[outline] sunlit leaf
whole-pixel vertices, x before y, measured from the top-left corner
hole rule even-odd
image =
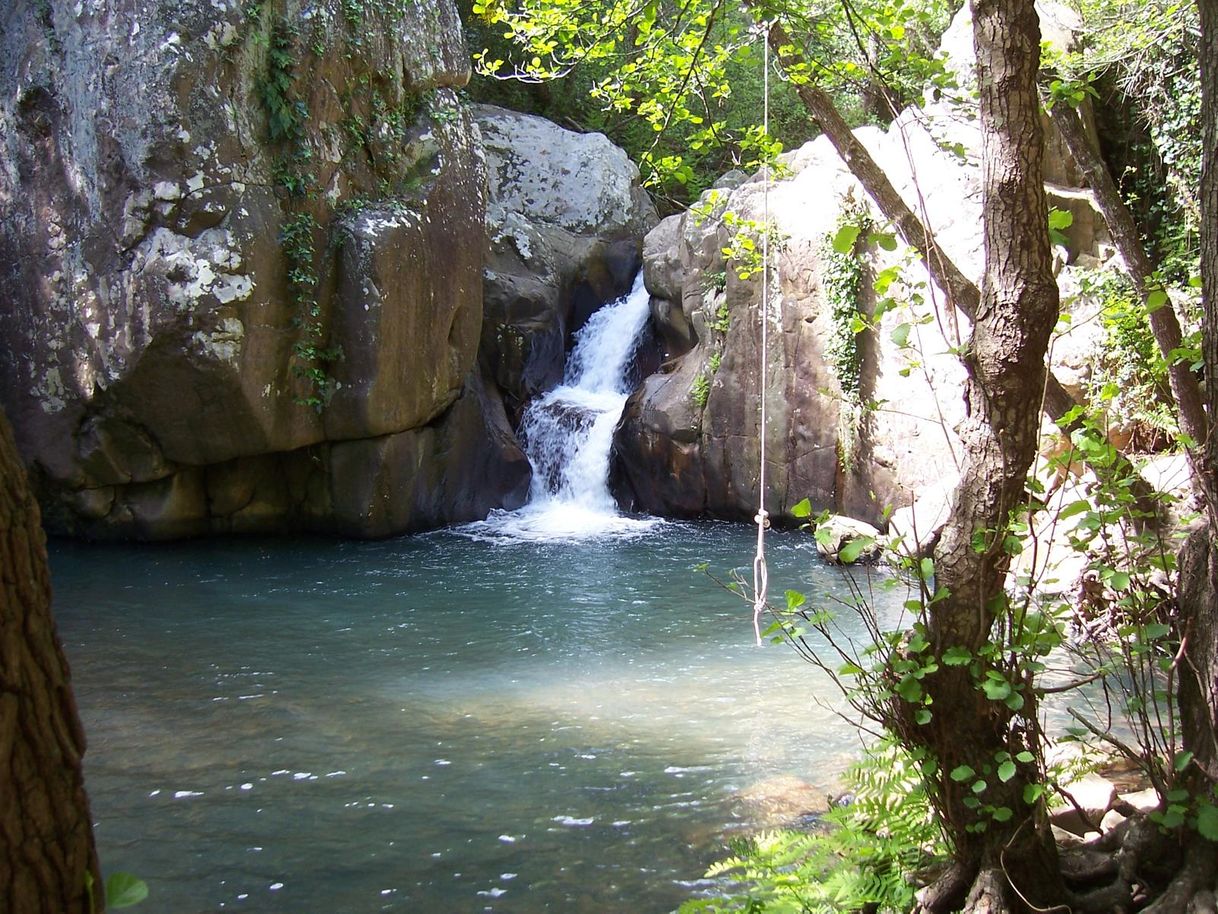
[[[108,908],[119,909],[133,906],[148,898],[149,890],[147,884],[142,880],[130,873],[120,871],[111,874],[106,881],[106,904]]]

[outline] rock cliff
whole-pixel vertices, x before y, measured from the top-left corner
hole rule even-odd
[[[750,519],[756,510],[759,469],[759,405],[763,395],[767,406],[767,510],[779,517],[806,496],[813,505],[886,527],[888,511],[905,509],[919,497],[941,505],[957,479],[955,427],[963,419],[962,370],[954,351],[968,336],[967,319],[949,310],[913,252],[885,237],[883,219],[824,137],[784,155],[768,191],[761,175],[729,174],[690,211],[664,220],[644,242],[645,276],[667,362],[631,396],[615,439],[614,486],[622,501],[640,510],[671,515]],[[981,261],[978,137],[967,107],[940,101],[905,111],[886,129],[865,127],[855,132],[915,211],[925,210],[942,246],[966,274],[978,277]],[[1078,211],[1060,258],[1091,262],[1108,252],[1089,198],[1059,149],[1052,174],[1051,205]],[[724,257],[736,237],[758,245],[766,210],[775,225],[773,291],[767,308],[768,348],[761,353],[761,273],[744,259]],[[967,8],[946,36],[952,60],[972,62]],[[863,227],[846,253],[834,252],[831,241],[845,225]],[[1060,340],[1056,350],[1076,357],[1094,341]],[[761,391],[760,364],[768,364],[768,388]],[[1080,320],[1079,336],[1095,330]]]
[[[0,277],[0,396],[38,486],[50,529],[92,537],[164,538],[218,532],[313,530],[372,537],[470,519],[524,500],[531,471],[513,436],[501,389],[515,408],[561,368],[563,344],[580,313],[628,286],[639,237],[655,218],[628,161],[604,141],[493,110],[474,114],[455,92],[470,76],[459,20],[450,0],[155,0],[145,3],[14,0],[0,16],[0,46],[8,63],[0,75]],[[569,177],[582,181],[584,199],[567,199],[556,188]]]
[[[640,239],[657,223],[654,205],[640,184],[638,168],[601,134],[577,134],[543,119],[484,105],[475,109],[489,172],[487,227],[489,247],[485,287],[485,327],[480,358],[485,374],[504,392],[510,412],[516,419],[526,402],[560,381],[571,338],[598,305],[627,293],[640,266]]]
[[[453,92],[469,78],[459,22],[449,3],[249,3],[176,0],[139,4],[17,1],[5,13],[0,115],[4,125],[0,188],[6,211],[0,243],[5,299],[0,392],[38,479],[52,528],[92,535],[171,536],[291,525],[369,535],[434,521],[431,500],[388,508],[365,482],[386,472],[386,459],[455,445],[454,475],[495,441],[503,411],[468,386],[481,329],[483,165],[470,115]],[[473,409],[484,428],[467,440],[471,423],[460,415]]]

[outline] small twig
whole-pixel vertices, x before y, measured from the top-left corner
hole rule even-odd
[[[1084,678],[1062,686],[1042,687],[1036,690],[1040,696],[1062,693],[1074,690],[1095,681],[1105,678],[1109,673],[1104,670],[1100,670],[1093,674]]]

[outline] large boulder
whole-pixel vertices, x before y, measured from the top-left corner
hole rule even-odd
[[[862,273],[854,305],[870,326],[855,335],[850,314],[834,313],[831,291],[841,267],[828,244],[843,222],[864,218],[882,230],[885,221],[824,136],[782,157],[781,175],[767,188],[760,175],[723,182],[688,213],[663,221],[645,240],[645,276],[658,332],[669,360],[631,396],[615,437],[614,486],[619,498],[637,509],[659,513],[749,519],[757,511],[760,432],[765,434],[767,458],[765,504],[772,516],[791,521],[790,508],[806,497],[816,510],[828,510],[884,527],[892,511],[905,521],[921,493],[951,491],[958,476],[959,445],[954,430],[964,419],[964,371],[957,354],[970,333],[967,319],[949,307],[914,253],[898,243],[892,251],[863,237],[848,261]],[[887,129],[867,127],[854,131],[912,209],[926,214],[940,244],[965,274],[980,280],[982,260],[979,132],[969,103],[928,100],[922,107],[902,112]],[[768,211],[780,240],[775,246],[771,301],[761,309],[761,271],[742,278],[723,252],[741,225],[762,224]],[[1077,217],[1061,261],[1094,263],[1110,253],[1096,221]],[[926,549],[946,511],[923,500],[906,548]],[[966,9],[948,32],[950,58],[971,67],[971,48],[950,40],[969,33]],[[857,380],[840,378],[834,355],[844,337],[852,342]],[[1094,216],[1086,190],[1062,186],[1060,198]],[[883,272],[888,286],[878,321],[874,279]],[[1057,168],[1052,178],[1066,184],[1079,181],[1070,168]],[[768,325],[766,350],[762,351],[761,311]],[[765,397],[767,424],[760,430],[760,404]],[[1085,384],[1086,369],[1079,365],[1073,375]],[[1081,338],[1068,346],[1076,362]],[[762,363],[769,377],[762,391]]]
[[[626,293],[640,264],[639,241],[657,222],[655,207],[641,186],[637,167],[601,133],[575,134],[541,118],[490,106],[477,106],[476,115],[486,156],[488,179],[486,223],[490,246],[485,275],[485,317],[480,361],[487,376],[503,390],[515,415],[528,400],[560,381],[572,335],[597,307]]]
[[[517,502],[529,471],[510,435],[498,390],[474,372],[482,325],[485,166],[472,113],[456,94],[470,73],[454,4],[347,4],[337,0],[244,4],[229,0],[152,0],[134,13],[107,4],[13,0],[1,15],[0,47],[10,64],[0,76],[0,298],[0,401],[11,417],[53,529],[95,536],[167,537],[224,530],[318,529],[373,536],[478,516],[488,505]],[[478,480],[477,494],[457,491],[456,480]]]

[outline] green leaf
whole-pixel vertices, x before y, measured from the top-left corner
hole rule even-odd
[[[1177,828],[1184,824],[1185,820],[1183,807],[1175,806],[1169,806],[1166,812],[1159,814],[1152,814],[1151,818],[1166,828],[1171,829]]]
[[[1170,626],[1164,623],[1151,623],[1144,628],[1143,633],[1145,640],[1153,641],[1161,639],[1167,636],[1171,630]]]
[[[1004,700],[1010,695],[1012,690],[1010,684],[1004,679],[987,678],[982,684],[982,688],[987,697],[991,700],[999,701]]]
[[[811,516],[812,510],[811,504],[809,498],[804,498],[791,507],[790,512],[793,517],[800,518],[806,518]]]
[[[1081,499],[1071,503],[1063,508],[1057,515],[1058,521],[1064,520],[1087,511],[1092,507],[1086,500]]]
[[[962,666],[968,664],[973,659],[972,654],[968,649],[960,646],[953,646],[945,651],[942,657],[944,664],[948,666]]]
[[[930,722],[932,718],[932,713],[929,709],[922,708],[917,711],[915,715],[915,720],[917,724],[924,725]]]
[[[920,700],[923,693],[921,684],[916,677],[910,675],[903,677],[896,690],[900,696],[907,701],[912,703]]]
[[[792,590],[786,590],[785,593],[787,611],[794,611],[806,602],[806,596],[800,592]]]
[[[844,545],[838,553],[838,557],[841,562],[845,564],[849,564],[855,562],[865,550],[874,545],[875,541],[873,537],[866,536],[853,539]]]
[[[910,332],[911,326],[907,321],[896,326],[892,331],[890,335],[892,340],[897,346],[902,348],[907,345]]]
[[[863,668],[851,662],[846,662],[838,669],[838,674],[843,677],[856,676],[864,672]]]
[[[1007,760],[1000,764],[997,772],[999,780],[1003,783],[1007,783],[1015,776],[1017,768],[1013,761]]]
[[[1194,755],[1191,751],[1187,751],[1177,753],[1174,760],[1174,771],[1179,772],[1184,771],[1193,759]]]
[[[1163,288],[1159,287],[1148,290],[1146,301],[1146,308],[1148,314],[1164,306],[1168,303],[1168,296],[1166,292]]]
[[[1035,759],[1034,755],[1030,752],[1025,750],[1018,753],[1015,757],[1017,761],[1026,764],[1032,763]]]
[[[961,765],[951,771],[949,776],[953,781],[962,782],[971,778],[975,775],[974,769],[967,765]]]
[[[115,872],[109,876],[106,882],[106,907],[114,909],[119,909],[133,906],[148,898],[149,890],[147,884],[142,880],[130,873],[124,872]]]
[[[1005,822],[1010,820],[1013,816],[1013,811],[1008,807],[998,807],[993,810],[992,816],[995,821],[1000,822]]]
[[[1119,591],[1127,589],[1130,585],[1131,579],[1129,573],[1121,571],[1115,571],[1110,577],[1108,581],[1109,585],[1115,590]]]
[[[840,227],[831,240],[831,245],[834,251],[839,254],[848,254],[852,252],[860,231],[860,226],[853,224],[845,224]]]
[[[1218,808],[1208,803],[1203,803],[1198,810],[1196,826],[1198,833],[1211,842],[1218,842]]]
[[[1073,223],[1074,219],[1073,215],[1070,211],[1053,208],[1049,210],[1048,219],[1048,225],[1051,230],[1060,230],[1070,227]]]

